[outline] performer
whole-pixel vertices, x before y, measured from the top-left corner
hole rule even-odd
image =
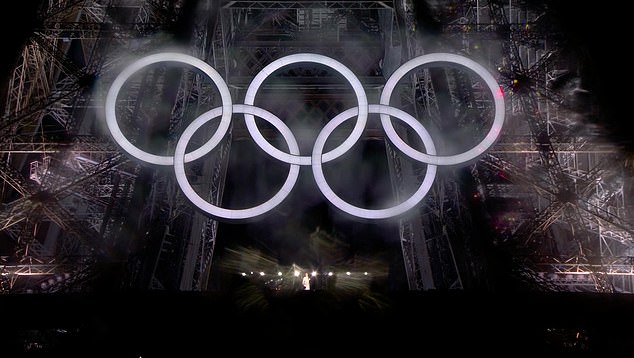
[[[302,284],[304,288],[304,290],[310,290],[310,278],[307,272],[306,271],[305,275],[302,280]]]

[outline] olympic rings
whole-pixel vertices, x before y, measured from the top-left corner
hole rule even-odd
[[[433,53],[417,57],[400,66],[389,78],[380,96],[380,104],[369,105],[364,89],[356,76],[346,66],[331,58],[322,55],[305,53],[286,56],[272,62],[256,75],[246,91],[245,104],[233,104],[227,85],[215,69],[199,59],[183,54],[167,52],[146,56],[132,63],[115,79],[108,92],[105,103],[106,124],[116,142],[126,151],[139,160],[156,165],[174,165],[175,176],[184,195],[197,207],[215,218],[231,221],[258,217],[270,211],[282,202],[290,193],[298,178],[300,165],[311,166],[315,180],[319,189],[329,202],[339,209],[353,216],[372,220],[396,217],[412,209],[426,196],[435,178],[438,165],[454,165],[468,162],[476,158],[493,145],[499,136],[505,119],[505,104],[500,88],[493,76],[482,66],[472,60],[462,56],[446,53]],[[214,82],[220,93],[222,105],[200,115],[185,129],[178,141],[173,156],[159,156],[143,151],[132,144],[122,133],[116,118],[116,105],[117,97],[125,82],[141,68],[158,62],[178,62],[198,68]],[[431,136],[418,120],[407,113],[389,105],[391,95],[399,80],[414,68],[433,63],[443,63],[449,65],[466,67],[482,78],[491,92],[495,108],[494,120],[489,131],[483,140],[471,149],[460,154],[445,156],[436,155],[436,150]],[[245,209],[227,209],[213,205],[198,195],[189,182],[185,173],[184,164],[200,158],[210,152],[217,146],[228,131],[233,113],[243,113],[249,133],[258,146],[271,156],[290,165],[287,179],[277,193],[264,203]],[[383,209],[367,209],[354,206],[338,197],[328,185],[322,169],[322,164],[335,159],[347,152],[359,139],[365,129],[369,113],[380,114],[382,126],[388,139],[402,152],[413,159],[427,164],[426,173],[418,189],[406,200],[396,205]],[[254,105],[256,93],[267,77],[284,66],[300,62],[311,62],[325,65],[339,72],[352,86],[358,101],[358,106],[348,109],[334,117],[326,124],[317,137],[311,156],[301,156],[297,142],[291,131],[279,117]],[[289,154],[281,151],[266,140],[256,125],[254,116],[264,119],[273,125],[281,134],[288,146]],[[403,141],[396,132],[391,122],[391,117],[396,117],[410,126],[421,139],[426,153],[416,150]],[[196,131],[203,125],[217,117],[221,117],[217,130],[207,142],[190,153],[186,153],[187,146]],[[323,153],[327,139],[337,127],[354,116],[358,119],[349,136],[338,146],[329,152]]]

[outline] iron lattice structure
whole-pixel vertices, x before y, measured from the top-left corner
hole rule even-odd
[[[43,1],[37,13],[40,22],[26,42],[8,80],[0,126],[0,173],[2,177],[1,248],[2,291],[7,293],[74,291],[90,291],[97,287],[193,290],[207,290],[220,223],[194,210],[180,192],[171,172],[132,161],[115,146],[102,127],[104,92],[127,60],[165,48],[175,47],[212,65],[226,80],[234,98],[242,98],[250,79],[271,61],[288,54],[303,52],[321,53],[345,63],[359,76],[371,101],[377,102],[382,86],[396,66],[418,55],[439,51],[466,54],[497,73],[506,95],[508,121],[501,138],[489,152],[467,167],[442,169],[420,212],[398,223],[398,235],[409,290],[454,289],[486,286],[491,267],[482,253],[492,250],[511,259],[508,267],[518,282],[540,290],[633,292],[632,218],[626,190],[631,176],[626,156],[596,129],[584,124],[584,115],[594,115],[594,108],[579,107],[580,89],[563,80],[575,77],[575,59],[560,49],[564,39],[539,21],[544,9],[524,6],[521,2],[461,1],[427,7],[442,31],[426,34],[412,1],[158,1],[152,0],[70,1]],[[155,66],[130,80],[117,105],[122,126],[127,126],[137,145],[156,150],[173,149],[180,133],[189,121],[220,102],[213,84],[194,71]],[[414,72],[400,85],[392,101],[418,118],[432,133],[479,132],[487,126],[477,118],[491,112],[491,101],[476,80],[456,69],[425,69]],[[320,123],[355,104],[348,88],[332,78],[314,80],[320,69],[309,66],[282,74],[295,81],[263,89],[263,102],[275,95],[301,93],[306,101],[295,105],[267,103],[269,111]],[[222,204],[232,146],[248,137],[245,128],[234,124],[220,148],[187,171],[193,186],[213,204]],[[394,196],[403,197],[419,184],[426,167],[407,160],[376,127],[367,129],[362,140],[381,143],[385,150]],[[453,150],[450,137],[437,143],[440,152]],[[102,278],[103,268],[117,273],[114,279]],[[398,129],[404,137],[411,136],[407,129]]]

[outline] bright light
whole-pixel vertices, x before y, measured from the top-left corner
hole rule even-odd
[[[369,272],[364,272],[364,276],[365,274],[367,277],[368,273]]]
[[[242,276],[246,276],[246,273],[242,272],[244,273],[241,273]]]
[[[300,272],[298,271],[294,271],[294,276],[298,277],[300,274]]]
[[[260,272],[260,275],[263,276],[266,274],[264,272]]]
[[[282,276],[282,272],[278,272],[278,276]]]
[[[352,274],[348,271],[347,273],[346,271],[346,275],[350,275]]]
[[[315,271],[314,270],[311,274],[313,277],[317,275],[317,272]]]
[[[328,272],[328,276],[332,276],[333,274],[333,272]]]

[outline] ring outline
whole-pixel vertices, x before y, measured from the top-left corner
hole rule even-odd
[[[282,67],[292,64],[301,62],[318,63],[329,67],[340,73],[352,86],[357,97],[359,112],[355,126],[348,137],[339,146],[324,154],[324,161],[330,161],[342,155],[350,149],[358,140],[361,136],[366,126],[368,114],[368,102],[366,93],[362,85],[354,73],[343,64],[329,57],[317,54],[309,53],[300,53],[282,57],[272,62],[261,70],[254,78],[249,86],[245,95],[245,104],[254,105],[255,97],[259,88],[267,77]],[[293,156],[283,152],[269,143],[262,135],[256,124],[253,116],[245,114],[245,122],[250,133],[256,144],[275,158],[281,161],[288,163],[304,165],[310,165],[311,161],[311,156]]]

